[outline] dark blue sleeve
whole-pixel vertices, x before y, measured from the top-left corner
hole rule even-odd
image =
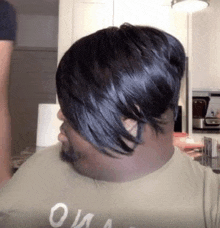
[[[8,3],[8,2],[4,0],[0,0],[0,40],[15,40],[16,36],[16,30],[17,26],[16,21],[16,12],[12,5]]]

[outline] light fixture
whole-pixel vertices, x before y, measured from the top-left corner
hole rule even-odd
[[[172,2],[171,4],[173,9],[177,10],[178,11],[193,12],[205,9],[209,4],[209,0],[172,0]]]

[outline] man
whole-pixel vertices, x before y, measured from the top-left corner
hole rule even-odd
[[[185,57],[182,45],[171,35],[150,27],[133,26],[125,24],[119,28],[113,27],[101,30],[78,41],[66,52],[59,65],[56,78],[58,96],[61,108],[58,115],[63,122],[58,139],[63,143],[48,148],[32,156],[18,171],[5,187],[0,191],[0,227],[45,227],[104,228],[117,227],[121,228],[166,227],[191,227],[195,228],[212,227],[219,227],[219,177],[209,168],[205,168],[173,147],[172,139],[181,79],[184,73]]]
[[[10,118],[8,108],[8,85],[9,71],[12,51],[13,49],[13,43],[15,39],[16,27],[16,17],[14,8],[6,1],[0,0],[0,188],[9,180],[11,176],[10,155],[11,150],[10,141],[11,136],[10,131]]]

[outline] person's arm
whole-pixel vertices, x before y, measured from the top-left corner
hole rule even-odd
[[[0,188],[10,179],[11,175],[11,164],[10,160],[11,150],[10,146],[11,142],[10,121],[10,117],[8,107],[8,89],[9,73],[11,56],[13,48],[13,41],[4,40],[0,40],[0,127],[0,181]]]
[[[9,73],[11,57],[12,52],[16,35],[16,30],[17,26],[16,19],[16,12],[14,8],[11,4],[4,0],[4,1],[0,0],[0,188],[10,179],[11,175],[11,133],[10,118],[8,106],[8,89]]]

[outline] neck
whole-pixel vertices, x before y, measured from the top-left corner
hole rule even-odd
[[[113,164],[114,175],[111,181],[122,182],[134,180],[149,174],[159,169],[167,163],[171,158],[174,152],[174,149],[172,141],[173,137],[173,131],[166,132],[166,131],[162,134],[156,134],[152,128],[146,125],[144,130],[143,137],[143,143],[136,148],[132,156],[127,157],[123,156],[116,160]]]
[[[153,172],[159,169],[167,163],[171,158],[174,152],[173,141],[173,132],[174,124],[173,119],[172,112],[166,112],[165,118],[168,120],[167,123],[162,126],[164,131],[165,132],[156,134],[154,130],[150,126],[146,124],[142,135],[143,143],[137,146],[131,156],[121,155],[117,155],[118,158],[113,158],[103,154],[95,149],[94,147],[87,143],[83,151],[81,151],[82,157],[76,162],[74,162],[73,166],[76,171],[85,176],[89,177],[93,179],[112,182],[124,182],[134,180],[140,178]]]
[[[111,182],[125,182],[134,180],[138,179],[155,171],[159,169],[167,163],[171,158],[174,152],[174,148],[172,142],[173,136],[173,132],[171,126],[167,126],[172,130],[170,131],[166,131],[166,127],[164,134],[156,134],[152,128],[146,125],[143,133],[143,143],[137,146],[133,154],[130,156],[121,155],[117,158],[113,158],[103,155],[102,162],[98,163],[93,166],[92,173],[90,169],[83,169],[83,173],[80,168],[75,167],[76,170],[85,176],[98,180],[106,181]],[[100,153],[97,150],[94,154]]]

